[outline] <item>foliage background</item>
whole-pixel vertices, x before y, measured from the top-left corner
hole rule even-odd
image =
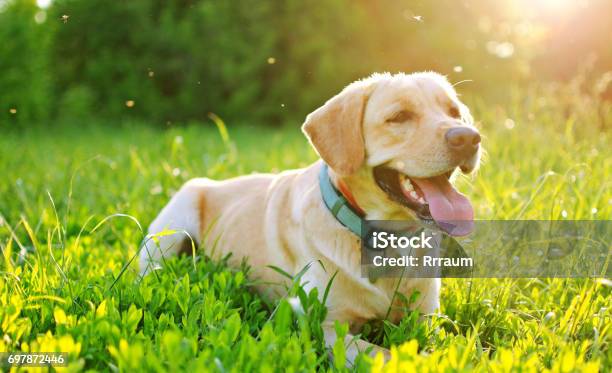
[[[408,71],[431,69],[448,75],[452,81],[473,80],[462,91],[486,93],[493,100],[507,100],[510,86],[535,81],[564,81],[586,69],[596,81],[612,64],[612,2],[604,0],[431,1],[299,0],[276,1],[152,0],[116,1],[86,0],[0,0],[0,124],[5,127],[48,126],[49,119],[84,120],[91,116],[108,118],[115,124],[127,118],[145,120],[152,125],[163,126],[188,121],[205,121],[209,112],[214,112],[230,123],[237,120],[254,124],[276,124],[301,121],[303,117],[349,82],[377,71]],[[612,90],[606,83],[600,92],[610,98]]]

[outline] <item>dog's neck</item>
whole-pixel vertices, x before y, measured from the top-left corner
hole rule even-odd
[[[364,212],[364,218],[368,220],[411,220],[415,218],[403,207],[392,201],[377,185],[370,167],[363,167],[358,171],[350,175],[339,175],[330,168],[329,171],[329,176],[332,183],[344,196],[355,209],[360,210]]]

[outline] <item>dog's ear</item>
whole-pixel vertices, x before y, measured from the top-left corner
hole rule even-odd
[[[366,85],[354,83],[348,86],[341,92],[329,100],[322,106],[307,116],[306,120],[302,126],[302,130],[305,134],[321,158],[337,173],[343,175],[350,175],[359,169],[365,160],[365,147],[362,126],[362,119],[367,98]]]

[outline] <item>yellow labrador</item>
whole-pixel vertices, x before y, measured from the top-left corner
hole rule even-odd
[[[348,322],[354,334],[367,320],[385,317],[392,301],[398,278],[382,278],[374,282],[361,276],[359,238],[339,222],[324,204],[319,183],[319,170],[327,164],[330,181],[365,219],[389,220],[424,219],[440,223],[446,221],[468,221],[452,234],[461,235],[469,233],[473,219],[473,210],[469,200],[452,186],[450,179],[457,168],[467,174],[477,167],[480,155],[480,138],[467,107],[460,102],[453,88],[443,76],[430,72],[411,74],[377,74],[351,84],[307,117],[302,129],[321,158],[309,167],[275,174],[256,174],[220,181],[201,178],[188,181],[161,212],[148,229],[151,236],[168,228],[182,232],[160,237],[158,242],[148,241],[141,250],[140,267],[143,275],[158,266],[162,258],[179,252],[189,236],[204,248],[216,245],[215,253],[221,256],[232,253],[230,261],[234,266],[246,257],[252,267],[252,275],[266,283],[281,283],[287,280],[267,266],[274,265],[294,274],[313,261],[321,260],[326,270],[314,264],[302,278],[305,288],[318,287],[321,295],[332,275],[338,272],[327,300],[326,344],[331,345],[335,342],[334,321]],[[411,278],[402,280],[399,290],[408,296],[415,291],[421,292],[415,307],[425,313],[432,313],[439,305],[440,280],[431,278]],[[370,344],[358,339],[347,346],[347,359],[352,360]],[[258,290],[268,295],[282,296],[282,286],[261,285]],[[389,316],[396,321],[403,316],[398,310]],[[347,336],[347,343],[354,338]]]

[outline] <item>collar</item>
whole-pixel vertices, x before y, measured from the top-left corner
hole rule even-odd
[[[323,163],[319,176],[319,184],[323,200],[326,206],[335,218],[344,226],[359,237],[362,237],[362,219],[363,213],[357,210],[358,208],[348,189],[344,194],[337,190],[331,181],[328,171],[329,169],[327,164]],[[342,185],[338,186],[342,189]]]

